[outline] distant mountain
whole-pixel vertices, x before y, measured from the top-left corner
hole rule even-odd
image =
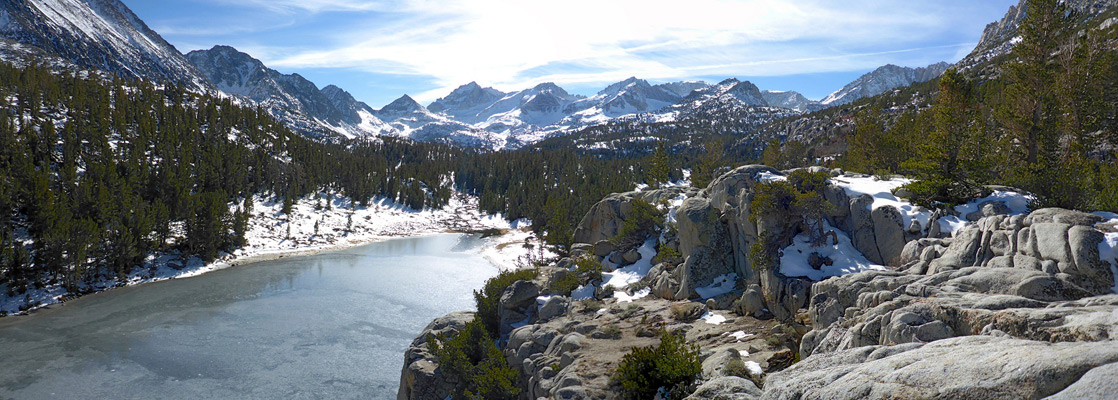
[[[672,82],[656,85],[657,87],[675,94],[681,98],[688,96],[691,92],[709,87],[711,85],[702,81],[681,81],[679,82]]]
[[[392,128],[394,135],[420,141],[430,142],[434,141],[445,142],[467,147],[477,147],[495,149],[506,147],[506,138],[478,128],[466,123],[457,121],[443,114],[433,113],[407,95],[406,94],[375,112],[376,117],[385,122]]]
[[[567,107],[567,111],[570,115],[558,123],[567,127],[571,127],[602,123],[614,118],[629,115],[655,111],[678,103],[684,96],[679,95],[675,87],[660,85],[654,86],[643,80],[633,77],[610,85],[592,97],[577,101]]]
[[[792,109],[797,111],[806,112],[815,111],[824,107],[819,102],[808,99],[798,92],[792,91],[774,91],[766,90],[761,92],[763,98],[769,106]]]
[[[435,101],[427,107],[430,112],[443,113],[459,121],[472,124],[480,122],[477,117],[490,106],[499,100],[505,97],[506,93],[492,88],[483,88],[475,82],[470,83],[459,87],[446,96]]]
[[[0,36],[55,57],[71,62],[80,68],[100,70],[128,78],[137,78],[157,82],[174,82],[199,90],[212,89],[206,79],[183,57],[181,53],[152,30],[119,0],[5,0],[0,3]],[[24,50],[19,46],[5,46],[3,50]]]
[[[863,98],[877,95],[896,88],[908,86],[914,83],[925,82],[937,78],[951,66],[951,64],[941,62],[927,67],[917,68],[902,67],[890,64],[880,67],[873,71],[864,75],[823,99],[820,103],[826,106],[835,106],[847,104]]]
[[[735,99],[748,106],[769,106],[761,92],[756,85],[748,81],[740,81],[735,78],[730,78],[716,84],[692,92],[682,100],[689,102],[703,101],[715,98],[727,96]]]
[[[491,104],[478,113],[475,119],[478,127],[491,132],[510,134],[519,133],[554,124],[570,114],[567,107],[576,101],[583,99],[583,96],[572,95],[554,83],[542,83],[532,88],[507,94]]]
[[[336,133],[349,138],[394,133],[389,126],[375,117],[372,109],[365,104],[357,101],[348,93],[333,85],[321,90],[312,82],[297,74],[286,75],[267,67],[260,61],[229,46],[216,46],[209,50],[192,51],[185,56],[219,91],[250,100],[267,108],[275,116],[294,129],[313,136],[325,133]]]

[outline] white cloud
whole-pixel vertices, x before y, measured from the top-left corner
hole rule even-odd
[[[473,80],[507,90],[520,89],[540,82],[575,83],[612,82],[632,75],[648,79],[681,79],[705,75],[772,75],[853,70],[877,65],[886,55],[914,51],[949,29],[951,15],[940,10],[943,5],[888,1],[867,1],[688,0],[575,0],[553,1],[461,0],[408,0],[393,2],[329,0],[251,0],[274,10],[333,11],[369,11],[369,28],[362,32],[346,32],[336,40],[343,45],[334,48],[312,49],[264,60],[269,66],[296,68],[355,68],[373,72],[434,77],[443,87],[414,97],[421,100],[431,100],[459,85]]]

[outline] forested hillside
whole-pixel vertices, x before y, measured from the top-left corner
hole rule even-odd
[[[648,156],[602,160],[567,149],[527,152],[482,152],[441,145],[382,138],[334,144],[316,142],[295,134],[269,117],[265,111],[173,86],[157,86],[143,81],[107,80],[96,75],[52,72],[48,68],[1,65],[0,70],[0,200],[0,279],[15,296],[31,285],[61,284],[74,293],[85,282],[124,276],[154,252],[176,250],[208,260],[243,245],[245,226],[252,213],[249,195],[264,195],[289,205],[310,194],[324,191],[352,198],[361,206],[376,198],[385,198],[416,209],[444,207],[455,190],[478,196],[483,209],[512,219],[531,218],[539,231],[549,225],[553,243],[569,243],[570,228],[592,203],[606,193],[630,190],[643,179]]]
[[[833,109],[776,123],[761,131],[786,142],[781,146],[771,146],[762,157],[770,166],[787,167],[818,163],[866,173],[909,175],[920,180],[906,188],[918,202],[931,206],[956,203],[972,194],[980,185],[999,184],[1025,189],[1038,195],[1038,206],[1094,210],[1118,210],[1118,151],[1118,107],[1118,29],[1112,24],[1099,25],[1103,17],[1084,22],[1063,4],[1054,0],[1028,1],[1029,10],[1018,31],[1020,38],[993,77],[977,76],[966,71],[949,70],[938,82],[913,87],[856,103],[844,109]]]

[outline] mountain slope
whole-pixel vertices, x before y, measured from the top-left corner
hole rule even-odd
[[[793,109],[801,112],[814,111],[822,108],[821,104],[817,101],[809,100],[800,93],[793,91],[774,91],[766,90],[761,92],[764,100],[771,106]]]
[[[957,64],[961,70],[967,70],[975,68],[996,58],[1008,54],[1012,47],[1020,23],[1027,12],[1025,0],[1020,0],[1018,4],[1010,7],[1006,14],[1001,20],[992,22],[986,26],[975,49]],[[1118,0],[1067,0],[1063,2],[1077,13],[1082,21],[1088,21],[1118,6]]]
[[[211,89],[210,83],[176,49],[150,28],[118,0],[3,0],[0,4],[0,36],[28,46],[33,46],[48,54],[71,62],[81,68],[102,70],[127,78],[140,78],[155,82],[175,82],[196,90]]]
[[[478,117],[484,110],[507,95],[505,93],[490,87],[483,88],[475,82],[470,82],[469,84],[463,85],[453,91],[448,95],[435,101],[427,107],[429,111],[436,113],[443,113],[461,122],[472,124],[479,122]]]
[[[330,86],[321,90],[312,82],[297,74],[286,75],[267,67],[260,61],[229,46],[216,46],[209,50],[199,50],[188,53],[186,57],[222,92],[247,99],[263,106],[289,126],[305,134],[322,135],[323,131],[337,133],[349,138],[392,133],[392,128],[375,117],[372,109],[363,103],[358,102],[348,93],[335,86]]]
[[[873,71],[864,75],[823,99],[820,103],[826,106],[835,106],[848,104],[862,98],[869,97],[883,93],[888,90],[908,86],[914,83],[925,82],[937,78],[952,65],[942,62],[925,67],[917,68],[902,67],[890,64],[880,67]]]
[[[433,113],[406,94],[377,111],[374,111],[376,117],[385,122],[392,128],[394,135],[424,142],[445,142],[467,147],[476,147],[492,149],[499,149],[505,147],[507,140],[506,136],[486,131],[448,117],[444,114]]]

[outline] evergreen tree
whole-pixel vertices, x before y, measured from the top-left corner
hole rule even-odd
[[[668,153],[664,141],[662,140],[657,142],[657,145],[650,161],[649,184],[653,188],[658,188],[663,184],[668,182],[670,170]]]

